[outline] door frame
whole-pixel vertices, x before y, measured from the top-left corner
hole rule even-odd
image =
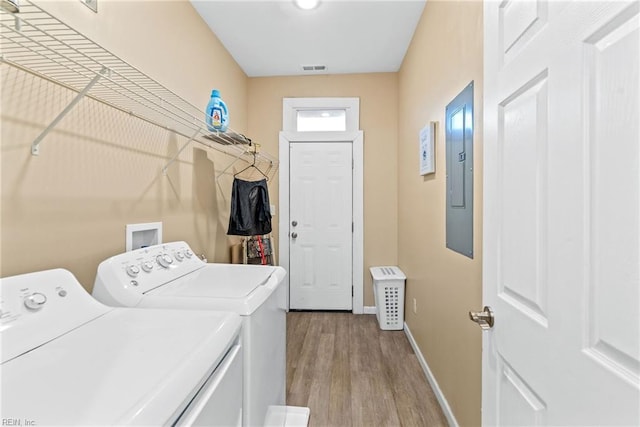
[[[281,131],[279,135],[279,203],[280,207],[278,245],[280,265],[288,271],[290,250],[289,227],[290,219],[289,215],[290,203],[289,197],[290,179],[290,143],[319,142],[339,142],[350,143],[352,147],[353,164],[352,175],[353,230],[352,237],[352,281],[353,289],[352,310],[353,314],[363,314],[364,310],[363,301],[363,271],[364,267],[363,240],[364,231],[363,222],[363,131],[330,132],[305,132]],[[289,308],[289,291],[290,287],[289,274],[284,278],[287,291],[287,311]]]

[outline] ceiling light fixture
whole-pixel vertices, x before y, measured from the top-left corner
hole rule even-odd
[[[320,1],[321,0],[294,0],[294,3],[300,8],[304,10],[310,10],[315,8],[319,5]]]

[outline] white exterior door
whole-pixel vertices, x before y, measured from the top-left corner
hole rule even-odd
[[[289,242],[290,305],[290,309],[321,309],[352,310],[352,304],[352,144],[348,142],[305,142],[290,144],[290,173]]]
[[[579,1],[490,1],[485,4],[484,256],[484,301],[495,313],[495,326],[483,334],[483,425],[640,425],[640,215],[639,2],[623,1],[597,2]]]

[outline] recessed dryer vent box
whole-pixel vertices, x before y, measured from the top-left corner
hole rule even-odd
[[[130,224],[126,225],[126,251],[129,251],[142,248],[149,246],[160,244],[162,243],[162,222],[155,222],[153,223]]]

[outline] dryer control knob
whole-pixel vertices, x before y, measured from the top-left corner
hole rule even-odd
[[[183,251],[179,251],[175,253],[175,258],[180,262],[184,260],[184,256],[182,252]]]
[[[184,253],[187,258],[191,258],[193,255],[193,253],[189,250],[188,249],[184,251]]]
[[[40,310],[45,303],[46,303],[47,299],[45,295],[41,293],[34,293],[24,298],[24,305],[29,309],[35,311]]]
[[[163,255],[158,255],[156,259],[160,266],[164,268],[169,268],[169,267],[173,262],[173,260],[169,254],[161,254]]]
[[[152,271],[153,267],[153,263],[150,261],[144,261],[141,266],[143,271],[148,272]]]
[[[126,267],[126,271],[129,276],[134,278],[140,273],[140,269],[138,266],[134,265],[130,265]]]

